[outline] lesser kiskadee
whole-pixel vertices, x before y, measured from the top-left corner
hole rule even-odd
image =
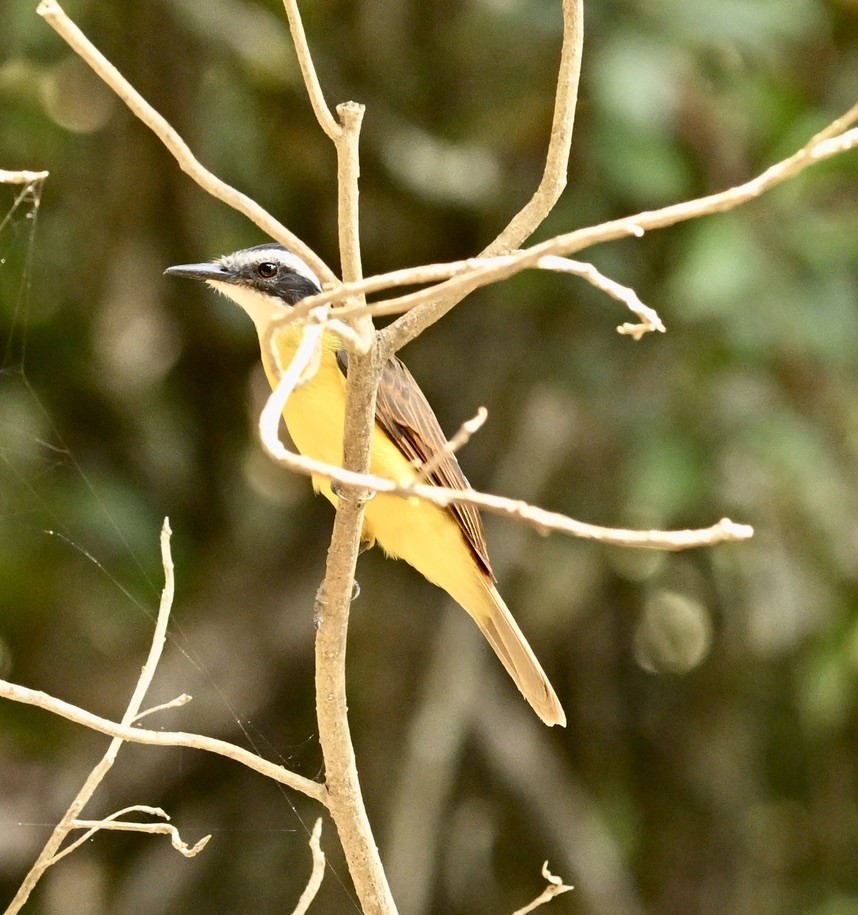
[[[366,504],[363,540],[379,543],[387,555],[403,559],[453,597],[473,618],[525,698],[547,725],[566,724],[565,714],[541,666],[495,587],[479,511],[473,506],[460,504],[444,509],[424,501],[379,494]],[[434,468],[427,476],[431,484],[460,489],[470,488],[454,454],[444,452],[446,438],[420,388],[402,362],[395,356],[386,364],[378,390],[375,427],[371,451],[371,473],[405,484],[421,480],[420,465],[431,460]],[[321,284],[313,272],[301,259],[278,244],[268,243],[236,252],[209,263],[169,267],[165,273],[204,281],[242,307],[253,320],[262,344],[272,321],[307,296],[320,292]],[[326,330],[318,373],[305,385],[292,393],[283,411],[286,426],[297,449],[306,456],[334,465],[342,466],[347,356],[337,337]],[[280,330],[274,338],[281,367],[289,364],[301,340],[302,328],[298,321]],[[261,345],[262,363],[272,388],[277,385],[279,371],[267,345]],[[313,485],[336,506],[338,500],[328,480],[313,477]]]

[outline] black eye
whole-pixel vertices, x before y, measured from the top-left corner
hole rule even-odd
[[[278,273],[278,267],[275,263],[269,262],[264,262],[256,266],[256,272],[261,278],[268,279],[273,278]]]

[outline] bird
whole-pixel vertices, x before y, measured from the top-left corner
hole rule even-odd
[[[565,725],[567,719],[557,696],[527,640],[497,590],[479,510],[470,504],[454,504],[444,508],[425,501],[378,493],[366,505],[362,542],[379,544],[386,555],[405,560],[431,582],[444,590],[471,616],[528,703],[546,725]],[[167,275],[203,281],[243,309],[253,321],[259,338],[263,367],[273,390],[280,379],[280,366],[288,367],[303,335],[300,322],[286,324],[274,337],[279,359],[274,360],[269,344],[271,323],[303,299],[322,291],[318,277],[302,259],[278,243],[264,243],[228,254],[206,263],[175,265],[164,270]],[[461,490],[471,489],[455,455],[446,448],[447,440],[432,409],[411,373],[397,356],[392,356],[384,365],[378,390],[370,472],[403,485],[419,482]],[[296,449],[307,457],[342,467],[348,355],[338,337],[326,329],[322,336],[322,354],[315,377],[290,395],[282,414]],[[313,476],[313,487],[336,506],[339,498],[329,480]],[[425,480],[419,467],[432,462]]]

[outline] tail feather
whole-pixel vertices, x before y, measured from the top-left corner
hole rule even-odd
[[[520,691],[545,724],[566,726],[566,717],[558,698],[537,659],[520,629],[494,586],[487,583],[487,591],[491,601],[491,611],[487,614],[472,614],[482,632]]]

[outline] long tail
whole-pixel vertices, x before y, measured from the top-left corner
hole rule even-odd
[[[489,599],[488,613],[471,613],[482,632],[520,691],[545,724],[566,726],[566,717],[558,699],[540,664],[496,588],[486,582],[486,593]]]

